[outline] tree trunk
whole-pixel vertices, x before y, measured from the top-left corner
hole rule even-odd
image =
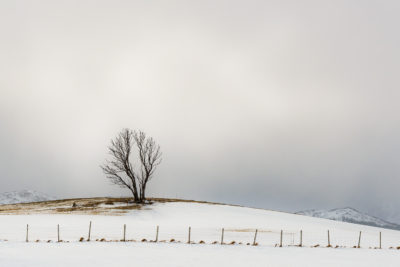
[[[131,190],[133,197],[133,199],[135,203],[139,203],[140,202],[139,197],[136,191],[135,190]]]
[[[145,201],[145,193],[146,187],[145,183],[142,187],[141,194],[141,202],[144,203]]]

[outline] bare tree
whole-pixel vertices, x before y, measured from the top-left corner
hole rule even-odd
[[[145,200],[145,195],[146,187],[148,182],[152,177],[156,168],[161,162],[161,158],[162,154],[160,151],[160,146],[156,144],[152,137],[147,137],[145,133],[141,131],[138,131],[133,134],[137,147],[138,147],[139,157],[141,165],[140,172],[137,176],[140,190],[139,195],[140,199]]]
[[[136,203],[143,203],[145,200],[145,192],[148,181],[151,179],[157,166],[161,163],[161,157],[160,146],[156,144],[153,138],[147,137],[145,133],[141,131],[136,132],[128,129],[123,129],[116,138],[112,140],[108,149],[112,159],[107,161],[101,167],[107,178],[111,180],[112,183],[128,189],[130,190]],[[138,160],[140,167],[136,168],[132,162],[131,155],[135,144],[138,151]]]

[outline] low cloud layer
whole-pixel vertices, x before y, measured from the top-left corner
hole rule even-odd
[[[273,209],[292,211],[313,208],[328,208],[351,206],[375,215],[400,222],[400,214],[393,208],[400,204],[399,189],[400,120],[398,71],[400,67],[400,39],[397,33],[399,2],[393,1],[242,1],[10,1],[0,2],[0,191],[34,189],[61,197],[120,195],[129,193],[109,184],[98,166],[106,159],[108,142],[124,127],[143,130],[154,137],[162,147],[164,160],[150,186],[150,195],[226,202]]]

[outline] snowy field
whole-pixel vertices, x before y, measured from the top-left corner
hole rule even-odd
[[[42,243],[13,243],[0,245],[0,266],[14,267],[27,266],[53,267],[58,266],[62,267],[71,266],[174,266],[174,267],[183,266],[274,266],[399,266],[400,256],[397,250],[342,249],[284,247],[286,248],[264,247],[231,246],[209,245],[198,245],[150,243],[108,243],[92,242],[90,243],[56,243],[52,244]]]
[[[132,266],[136,263],[146,266],[309,266],[400,266],[400,250],[395,249],[400,245],[400,232],[378,228],[272,211],[223,205],[218,205],[195,203],[170,202],[168,203],[156,203],[141,210],[128,210],[123,214],[118,215],[62,214],[36,214],[0,215],[0,266]],[[78,242],[81,237],[87,239],[90,220],[92,222],[91,241]],[[126,238],[130,242],[121,242],[124,224],[126,224]],[[253,243],[255,230],[258,229],[257,240],[258,246],[246,245]],[[64,242],[57,243],[57,224],[60,224],[60,238]],[[280,242],[280,232],[283,230],[283,248],[276,247]],[[379,232],[382,232],[382,249],[373,249],[379,246]],[[27,223],[29,226],[29,243],[25,243]],[[358,245],[359,231],[361,231],[361,249],[352,247]],[[187,244],[189,225],[191,229],[191,244]],[[328,248],[327,231],[330,230],[330,242],[333,248]],[[303,231],[302,247],[296,247],[300,242],[300,230]],[[220,245],[222,228],[224,228],[224,245]],[[156,240],[156,229],[159,225],[158,243],[150,242]],[[104,238],[105,242],[96,241]],[[106,242],[114,240],[119,242]]]

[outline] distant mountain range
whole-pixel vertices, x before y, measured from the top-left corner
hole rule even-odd
[[[9,204],[22,203],[37,202],[50,200],[54,200],[55,198],[39,192],[31,190],[24,190],[20,191],[16,191],[0,193],[0,204]]]
[[[397,230],[400,230],[400,225],[394,223],[388,222],[379,218],[366,214],[349,207],[344,208],[340,208],[328,210],[309,210],[298,212],[296,214],[328,219],[332,220],[352,223],[365,225],[378,227]]]

